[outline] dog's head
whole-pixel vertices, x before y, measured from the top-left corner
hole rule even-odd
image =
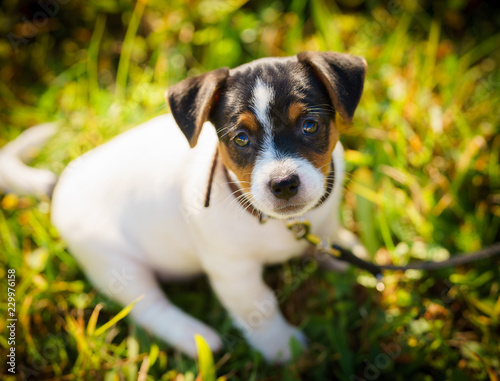
[[[208,120],[215,126],[219,140],[219,147],[223,163],[237,178],[243,191],[253,207],[270,216],[281,219],[302,215],[317,204],[325,192],[326,178],[329,172],[332,153],[340,135],[334,121],[336,112],[346,121],[350,122],[360,99],[363,87],[366,63],[361,57],[329,52],[304,52],[292,57],[260,59],[233,69],[222,68],[205,74],[187,79],[169,88],[167,97],[173,116],[192,147],[196,145],[203,123]]]

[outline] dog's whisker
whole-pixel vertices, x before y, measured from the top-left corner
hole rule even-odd
[[[248,204],[244,209],[242,212],[248,212],[248,209],[251,209],[249,208],[254,206],[250,203],[248,203]]]
[[[246,193],[242,193],[241,195],[234,197],[232,201],[229,203],[229,207],[232,207],[233,203],[239,203],[247,201],[248,197]],[[230,196],[233,196],[239,191],[236,191],[232,193],[231,194]],[[227,198],[226,199],[227,201]],[[241,201],[242,200],[244,201]]]
[[[244,198],[242,202],[241,202],[238,204],[242,207],[241,208],[237,208],[235,214],[236,212],[235,216],[239,218],[240,217],[251,207],[253,207],[253,204],[246,198]]]
[[[233,195],[233,199],[230,201],[229,206],[230,206],[235,202],[239,201],[241,199],[246,197],[245,193],[241,194],[242,195],[236,196],[236,195],[238,191],[234,191],[236,192],[232,192],[229,196],[228,195],[224,201],[225,202],[227,202],[227,198],[232,197]]]
[[[326,164],[321,166],[322,167],[317,168],[320,170],[326,167],[331,165],[330,161],[329,163]]]
[[[228,200],[230,197],[232,202],[235,198],[240,197],[235,195],[237,194],[239,190],[235,190],[225,197],[223,201],[224,203],[228,201]]]
[[[219,139],[221,139],[232,132],[235,129],[233,128],[228,128],[226,132],[219,137]],[[224,131],[224,127],[222,128],[221,128],[217,130],[217,134],[219,134],[223,129]]]
[[[307,111],[309,113],[317,111],[321,111],[331,113],[335,111],[335,110],[333,107],[329,106],[330,107],[322,106],[311,106],[313,107],[309,107]]]
[[[246,194],[242,194],[238,196],[234,198],[235,199],[231,202],[237,202],[235,201],[241,202],[245,202],[248,198]]]
[[[227,184],[235,184],[239,185],[241,183],[251,184],[251,182],[245,181],[233,181],[231,182],[227,182]]]

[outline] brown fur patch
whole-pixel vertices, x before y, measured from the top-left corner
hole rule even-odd
[[[288,110],[288,117],[291,122],[295,122],[307,109],[305,104],[300,102],[292,102],[289,107]]]
[[[329,165],[332,160],[332,153],[339,139],[339,132],[334,121],[331,121],[329,128],[330,128],[329,135],[329,148],[327,152],[323,154],[317,154],[313,152],[304,152],[303,154],[316,168],[320,169],[323,174],[327,176],[330,170],[330,165]]]
[[[231,158],[231,154],[225,144],[219,142],[219,146],[220,156],[223,163],[226,167],[236,175],[240,183],[241,188],[247,196],[250,196],[251,179],[254,163],[249,163],[247,166],[241,167],[235,164]]]
[[[259,125],[256,116],[250,111],[245,111],[243,112],[242,112],[238,119],[238,124],[241,124],[245,126],[250,132],[255,133],[259,130]]]
[[[243,167],[237,164],[232,158],[230,150],[226,144],[219,142],[219,148],[222,161],[226,168],[233,172],[239,180],[242,191],[250,198],[251,177],[254,165],[254,163],[249,163]],[[250,133],[257,134],[260,129],[257,118],[251,111],[243,111],[238,118],[238,124],[248,129]]]

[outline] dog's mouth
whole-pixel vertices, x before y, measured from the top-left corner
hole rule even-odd
[[[276,207],[274,210],[276,213],[284,215],[291,214],[296,214],[304,210],[308,204],[309,203],[294,203],[292,204],[288,204]]]
[[[253,197],[249,194],[245,194],[245,200],[256,210],[265,215],[280,219],[285,219],[293,217],[298,217],[304,214],[311,209],[311,202],[281,202],[277,205],[266,208],[260,208]]]

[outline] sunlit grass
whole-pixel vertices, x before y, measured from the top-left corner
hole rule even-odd
[[[141,2],[123,11],[129,27],[125,28],[121,59],[114,63],[109,52],[115,40],[107,31],[108,17],[97,15],[88,46],[62,71],[48,75],[43,93],[26,93],[21,100],[2,83],[0,93],[7,108],[0,144],[12,139],[25,127],[48,120],[61,120],[61,131],[36,158],[34,164],[61,173],[69,161],[136,124],[167,111],[163,96],[166,87],[185,77],[222,66],[234,66],[262,56],[294,54],[309,49],[346,51],[364,56],[369,64],[364,94],[352,126],[345,126],[343,140],[349,172],[342,212],[343,224],[360,236],[376,261],[403,264],[412,260],[443,259],[456,251],[473,251],[499,240],[500,224],[500,83],[498,50],[500,33],[480,41],[453,41],[443,34],[440,21],[412,6],[393,8],[375,7],[371,14],[346,14],[322,1],[312,3],[296,0],[286,9],[276,4],[263,6],[254,12],[242,1],[194,3],[195,12],[176,1],[169,5]],[[225,339],[225,350],[215,356],[215,374],[236,380],[358,380],[377,374],[378,379],[433,380],[492,379],[499,373],[500,275],[497,261],[429,274],[416,271],[388,274],[384,292],[375,291],[373,279],[357,269],[341,275],[317,271],[310,274],[297,260],[266,272],[266,280],[285,296],[281,307],[289,320],[303,328],[310,339],[310,350],[282,368],[265,365],[260,355],[250,350],[202,278],[190,285],[166,286],[176,304],[215,327]],[[18,367],[34,379],[75,379],[136,380],[139,373],[142,380],[194,380],[199,372],[196,362],[172,350],[121,316],[127,311],[95,292],[49,222],[48,203],[7,195],[1,199],[0,228],[0,279],[6,279],[6,268],[17,269]],[[0,326],[5,326],[6,304],[0,304]],[[147,34],[137,26],[138,19],[152,27]],[[2,350],[8,347],[3,334],[0,339]]]

